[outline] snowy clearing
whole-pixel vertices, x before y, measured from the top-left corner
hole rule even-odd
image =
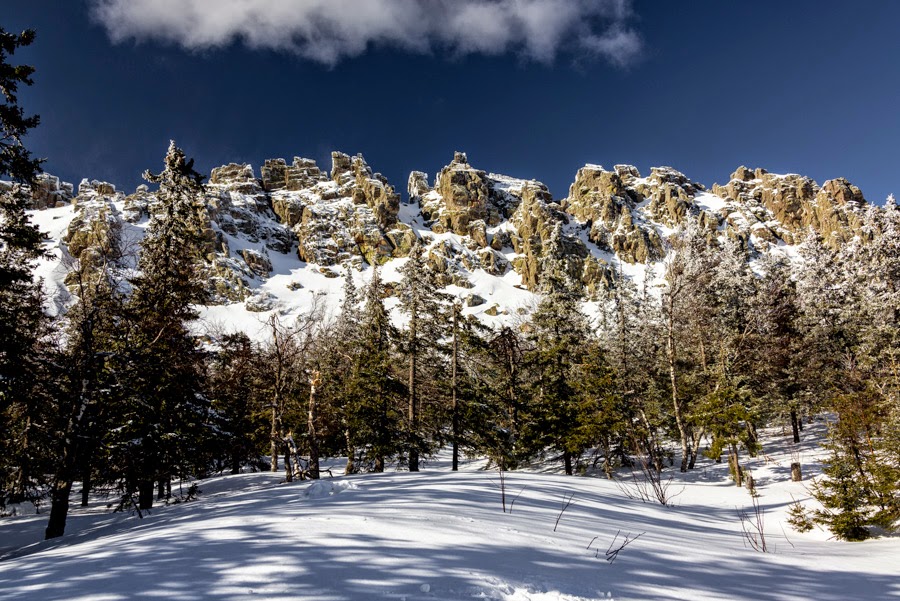
[[[827,601],[900,598],[900,538],[882,538],[863,543],[839,543],[820,530],[798,535],[783,522],[789,502],[807,498],[807,482],[790,483],[790,452],[787,444],[771,442],[761,456],[746,463],[756,479],[770,553],[759,553],[745,545],[737,509],[750,509],[751,496],[728,480],[726,465],[707,462],[685,477],[676,473],[671,490],[678,494],[670,508],[626,497],[629,485],[594,477],[567,477],[553,473],[511,472],[506,477],[507,513],[502,511],[497,472],[483,470],[484,462],[468,462],[455,474],[441,455],[420,473],[395,472],[282,484],[281,474],[261,473],[217,477],[201,482],[199,501],[154,509],[144,520],[125,514],[109,514],[102,503],[88,509],[73,508],[66,538],[40,543],[46,515],[0,519],[0,598],[5,600],[242,599],[347,601],[387,599],[424,600],[571,601],[593,599],[775,600],[813,599]],[[816,445],[804,442],[804,471],[818,471]],[[639,534],[612,562],[606,560],[607,552]],[[572,504],[560,515],[563,500],[572,494]]]

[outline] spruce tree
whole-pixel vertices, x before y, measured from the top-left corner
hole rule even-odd
[[[204,374],[203,355],[187,325],[198,316],[193,305],[205,302],[204,284],[198,276],[204,259],[204,210],[202,177],[193,168],[193,160],[188,161],[183,151],[172,142],[165,157],[163,170],[160,174],[144,173],[146,181],[158,184],[157,201],[144,239],[141,244],[137,275],[132,281],[133,290],[127,309],[130,331],[121,353],[123,373],[129,389],[128,413],[117,451],[125,479],[125,492],[129,497],[136,489],[140,510],[152,508],[154,483],[160,483],[159,497],[166,494],[165,487],[173,475],[187,476],[204,470],[203,449],[210,425],[209,403],[204,394]]]
[[[665,393],[669,375],[663,368],[663,324],[661,308],[657,299],[650,294],[648,284],[654,280],[654,271],[649,266],[640,289],[632,280],[619,271],[604,308],[600,331],[601,341],[609,366],[613,371],[615,394],[620,400],[628,428],[626,447],[622,449],[622,462],[626,463],[630,460],[626,453],[631,453],[658,472],[663,468],[664,452],[661,435],[667,424],[665,407],[670,402]]]
[[[497,331],[489,331],[475,320],[462,320],[458,323],[460,351],[457,367],[457,396],[463,401],[459,410],[460,445],[479,455],[486,455],[502,470],[515,469],[521,459],[527,458],[528,453],[523,452],[520,442],[521,427],[528,396],[524,360],[527,345],[519,331],[510,326],[503,326]]]
[[[419,471],[419,457],[421,452],[429,450],[421,425],[421,380],[434,379],[434,367],[440,364],[439,340],[448,332],[447,308],[448,296],[439,291],[434,272],[428,267],[421,242],[417,241],[414,245],[407,261],[399,270],[402,276],[398,289],[400,300],[399,308],[409,317],[409,323],[404,334],[404,350],[408,361],[407,382],[407,437],[409,471]],[[429,376],[423,378],[427,371]]]
[[[91,265],[75,264],[68,280],[77,300],[68,310],[64,319],[66,334],[64,346],[57,351],[53,363],[62,367],[55,376],[52,402],[46,405],[47,414],[44,423],[51,434],[46,445],[47,454],[52,458],[45,469],[48,479],[51,508],[45,535],[48,539],[64,535],[73,482],[81,480],[81,505],[86,506],[96,472],[100,472],[107,433],[120,425],[115,409],[121,403],[120,388],[108,357],[115,347],[122,318],[123,297],[113,268],[99,253]]]
[[[714,317],[714,311],[709,301],[710,282],[714,272],[713,256],[709,251],[708,236],[696,220],[690,218],[674,241],[674,248],[667,262],[664,279],[665,285],[662,296],[665,336],[665,353],[669,382],[670,405],[679,437],[681,452],[680,470],[684,472],[693,467],[696,457],[693,451],[700,439],[690,420],[690,401],[695,395],[699,376],[701,389],[705,383],[709,361],[709,325]]]
[[[589,323],[580,306],[581,296],[578,288],[568,275],[561,250],[561,229],[558,225],[545,248],[541,286],[542,298],[529,323],[527,337],[532,346],[525,358],[526,365],[533,377],[527,420],[523,428],[523,437],[528,448],[538,453],[546,446],[551,446],[562,453],[566,474],[573,474],[573,462],[586,448],[584,439],[577,435],[580,402],[577,383],[577,367],[584,362],[587,350],[593,342]]]
[[[406,428],[400,404],[405,389],[393,371],[395,360],[394,348],[398,336],[384,304],[385,288],[376,266],[365,290],[363,306],[360,316],[361,334],[347,376],[346,392],[347,396],[346,421],[351,446],[359,452],[357,468],[365,466],[376,472],[383,472],[387,461],[405,448]]]
[[[0,507],[8,500],[22,500],[34,490],[38,476],[33,466],[40,451],[34,444],[41,394],[40,342],[48,327],[43,311],[40,283],[32,280],[33,263],[41,254],[41,235],[25,212],[30,199],[29,189],[40,169],[40,160],[34,159],[23,143],[24,136],[40,122],[38,116],[27,116],[18,102],[18,87],[32,85],[33,66],[11,64],[10,59],[18,49],[30,45],[36,36],[31,30],[15,35],[0,28],[0,178],[13,181],[0,183]]]
[[[260,357],[256,347],[244,333],[226,334],[219,342],[219,349],[212,357],[208,367],[209,393],[222,445],[216,450],[216,458],[234,474],[238,474],[245,465],[256,465],[262,452],[263,443],[268,440],[266,417],[258,393],[260,383],[258,378]]]
[[[751,358],[749,372],[755,396],[766,400],[766,406],[762,408],[762,415],[768,419],[785,419],[790,423],[793,443],[800,443],[800,425],[803,414],[807,412],[808,399],[804,398],[800,378],[802,364],[797,360],[802,354],[799,326],[800,310],[796,286],[791,274],[790,264],[784,259],[770,254],[763,257],[760,262],[761,275],[749,301],[749,354]]]

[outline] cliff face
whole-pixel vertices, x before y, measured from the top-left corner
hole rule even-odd
[[[408,178],[408,202],[402,202],[394,187],[362,158],[334,151],[330,170],[323,170],[312,159],[267,159],[257,175],[250,165],[230,164],[213,169],[206,187],[205,257],[203,272],[216,303],[245,302],[261,311],[272,308],[264,289],[280,277],[292,278],[282,267],[291,256],[300,268],[334,279],[348,266],[359,270],[364,265],[388,265],[407,256],[417,237],[425,243],[430,264],[443,284],[468,289],[487,276],[524,290],[538,290],[544,265],[551,259],[592,298],[614,283],[616,274],[660,261],[667,252],[669,236],[688,219],[696,219],[714,235],[724,235],[740,240],[754,255],[800,242],[810,229],[820,232],[828,243],[836,246],[862,234],[862,219],[868,205],[859,189],[843,179],[832,179],[820,186],[805,176],[772,174],[762,169],[737,168],[726,184],[707,188],[670,167],[657,167],[644,177],[634,166],[617,165],[611,170],[588,164],[577,171],[567,197],[556,201],[543,183],[496,174],[471,166],[465,153],[457,152],[450,163],[439,170],[431,184],[426,173],[414,170]],[[136,241],[159,200],[146,185],[127,195],[110,183],[85,180],[76,188],[45,173],[31,189],[33,210],[66,212],[69,224],[57,242],[61,257],[87,264],[110,260],[109,249]],[[287,284],[297,290],[303,286],[292,280]],[[0,191],[10,186],[0,181]]]

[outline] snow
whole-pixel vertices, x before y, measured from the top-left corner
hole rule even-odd
[[[718,214],[723,214],[727,201],[713,194],[706,192],[702,192],[693,197],[694,202],[699,208]]]
[[[686,476],[674,472],[673,491],[680,493],[669,508],[627,497],[628,480],[561,476],[553,463],[506,475],[507,513],[502,511],[496,471],[484,471],[484,460],[464,461],[459,472],[450,472],[446,452],[426,464],[420,473],[397,472],[329,478],[314,482],[280,483],[281,475],[266,472],[214,477],[199,483],[200,497],[196,501],[155,509],[146,517],[109,513],[100,499],[89,509],[73,508],[66,537],[39,543],[46,516],[25,515],[0,519],[0,598],[6,600],[110,600],[162,598],[192,600],[332,600],[336,601],[493,599],[498,601],[669,600],[874,600],[900,597],[896,567],[900,558],[900,539],[887,537],[862,543],[840,543],[821,530],[796,534],[784,522],[789,502],[807,499],[809,482],[790,483],[791,446],[780,429],[766,431],[765,453],[745,463],[756,479],[770,553],[758,553],[745,545],[737,510],[750,508],[750,495],[727,480],[727,466],[706,460]],[[823,422],[807,425],[800,449],[806,475],[818,472]],[[615,538],[620,544],[625,536],[640,536],[609,563],[605,555]],[[574,494],[572,505],[560,517],[561,501]],[[340,473],[341,462],[332,463],[334,474]]]

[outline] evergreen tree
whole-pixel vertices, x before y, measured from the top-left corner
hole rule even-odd
[[[460,442],[464,448],[474,453],[487,456],[503,470],[515,469],[519,461],[525,458],[520,441],[521,426],[527,400],[524,360],[526,344],[520,332],[509,326],[504,326],[495,332],[490,332],[474,320],[460,320],[458,325],[460,350],[457,367],[457,395],[463,402],[460,411]]]
[[[800,443],[800,428],[802,415],[808,411],[808,399],[803,397],[800,377],[804,367],[797,359],[802,356],[802,339],[799,329],[800,309],[796,286],[792,278],[790,264],[783,258],[767,255],[760,260],[761,275],[750,299],[749,313],[750,327],[749,331],[750,383],[756,397],[766,400],[760,414],[766,419],[787,419],[791,425],[792,438],[795,443]]]
[[[44,470],[48,478],[51,509],[45,538],[54,538],[64,534],[69,507],[69,500],[74,481],[81,480],[81,505],[86,506],[96,471],[101,471],[101,459],[104,455],[104,441],[109,431],[120,425],[115,412],[120,400],[120,391],[107,357],[115,345],[121,323],[124,301],[110,263],[104,262],[99,251],[92,265],[75,264],[68,280],[78,300],[65,314],[66,344],[56,352],[53,363],[61,368],[55,376],[52,401],[45,404],[46,415],[44,422],[50,434],[45,444],[48,460]]]
[[[573,474],[573,462],[586,448],[585,439],[577,434],[580,401],[577,384],[579,364],[584,363],[588,348],[593,344],[589,322],[580,307],[580,292],[567,274],[560,250],[561,229],[558,225],[545,248],[541,286],[543,296],[529,323],[528,339],[533,347],[524,358],[527,369],[533,374],[532,393],[522,434],[526,447],[533,452],[539,452],[549,445],[562,452],[566,474]]]
[[[17,49],[31,45],[35,36],[33,30],[14,35],[0,28],[0,179],[10,178],[13,182],[0,185],[0,507],[8,500],[23,500],[34,492],[38,476],[33,465],[40,450],[34,446],[34,429],[41,426],[37,423],[41,396],[40,343],[48,325],[42,309],[41,283],[33,281],[32,274],[35,259],[41,255],[41,235],[25,212],[30,199],[29,187],[39,172],[41,161],[34,159],[23,144],[23,137],[40,122],[38,116],[27,116],[18,103],[18,87],[32,85],[33,66],[9,64]]]
[[[629,460],[627,453],[632,452],[658,472],[662,470],[665,453],[661,435],[665,427],[666,405],[669,401],[665,394],[669,375],[662,367],[664,363],[660,341],[664,339],[661,308],[657,300],[649,292],[648,285],[654,278],[653,268],[649,266],[640,291],[631,279],[619,273],[611,290],[609,301],[605,304],[600,335],[606,358],[614,375],[615,394],[618,398],[629,430],[625,448],[620,449],[621,461],[627,464]]]
[[[138,491],[140,510],[152,508],[154,483],[159,483],[159,496],[164,497],[172,475],[188,476],[205,470],[209,458],[204,451],[210,431],[209,401],[204,394],[205,367],[202,354],[187,325],[198,316],[193,305],[203,303],[206,298],[202,280],[197,276],[204,259],[204,212],[202,179],[180,149],[172,142],[165,157],[164,169],[158,176],[146,171],[144,178],[159,185],[155,209],[141,247],[138,265],[139,273],[132,281],[133,290],[127,309],[130,328],[120,355],[122,377],[128,388],[128,412],[116,452],[123,473],[126,497]]]
[[[268,439],[266,417],[258,392],[261,388],[258,376],[260,359],[258,351],[245,333],[224,335],[219,343],[219,349],[210,360],[208,368],[209,393],[222,444],[215,456],[230,469],[232,474],[238,474],[245,465],[258,465],[264,444]]]
[[[419,453],[428,451],[429,446],[422,430],[420,405],[423,380],[433,382],[435,378],[434,368],[441,364],[440,358],[439,341],[447,332],[447,295],[440,292],[434,273],[426,264],[422,244],[418,240],[411,249],[408,261],[400,268],[402,278],[398,288],[401,311],[409,316],[409,323],[404,336],[404,351],[408,359],[407,392],[408,396],[407,413],[408,462],[410,471],[419,471]]]
[[[690,411],[693,444],[689,468],[693,466],[699,453],[700,440],[707,433],[712,434],[712,445],[707,455],[719,460],[723,449],[730,449],[729,463],[737,485],[744,483],[739,458],[739,450],[742,446],[752,457],[758,452],[756,429],[758,403],[749,384],[751,377],[748,368],[753,363],[749,345],[751,326],[749,301],[753,296],[757,279],[749,270],[749,258],[742,244],[728,237],[722,242],[706,246],[701,252],[705,255],[702,268],[712,276],[693,289],[694,299],[700,298],[710,318],[705,326],[709,352],[701,352],[699,371],[693,377],[694,396],[698,406]]]
[[[693,451],[700,440],[699,432],[694,431],[690,419],[690,400],[697,392],[691,389],[699,383],[696,374],[691,373],[699,364],[700,386],[702,390],[708,375],[708,325],[715,315],[709,297],[711,290],[710,282],[714,272],[714,265],[709,248],[707,234],[695,219],[689,219],[685,227],[680,231],[666,265],[665,282],[662,298],[665,334],[666,364],[669,377],[669,389],[672,411],[681,446],[681,472],[687,471],[693,466],[696,456]],[[690,348],[696,348],[698,355],[696,359],[690,353]]]
[[[373,268],[372,277],[365,291],[364,306],[360,316],[361,332],[358,349],[353,353],[346,386],[347,399],[346,422],[350,433],[351,445],[358,452],[354,463],[358,468],[364,465],[376,472],[383,472],[388,459],[403,451],[406,432],[405,421],[399,405],[404,388],[393,372],[394,358],[394,345],[397,338],[397,333],[391,322],[383,301],[385,289],[377,268]]]

